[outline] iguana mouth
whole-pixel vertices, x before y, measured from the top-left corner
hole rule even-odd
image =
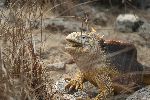
[[[68,43],[67,42],[67,46],[72,47],[82,47],[82,44],[72,40],[67,39]]]

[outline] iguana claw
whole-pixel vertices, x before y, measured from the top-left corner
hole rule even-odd
[[[83,83],[77,80],[72,80],[68,78],[64,79],[66,80],[70,80],[70,81],[65,87],[65,89],[69,89],[69,91],[74,90],[72,89],[78,90],[79,89],[83,89]]]

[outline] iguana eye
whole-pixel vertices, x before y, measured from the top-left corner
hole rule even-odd
[[[82,39],[85,39],[87,37],[83,36],[82,35]]]

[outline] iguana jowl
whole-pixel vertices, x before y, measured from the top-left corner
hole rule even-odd
[[[68,40],[68,44],[65,48],[68,53],[72,56],[77,66],[79,67],[80,71],[77,75],[75,79],[72,79],[68,85],[65,87],[71,89],[76,88],[74,89],[82,88],[85,81],[88,81],[99,88],[99,94],[94,98],[97,100],[102,100],[107,98],[111,94],[114,92],[119,92],[123,89],[129,90],[125,87],[129,87],[143,82],[148,83],[150,83],[150,80],[148,75],[145,76],[147,77],[143,77],[143,67],[137,60],[137,51],[134,45],[131,44],[118,41],[110,40],[105,40],[101,37],[100,37],[98,33],[90,32],[89,33],[83,32],[84,33],[78,32],[73,32],[66,37],[67,42]]]

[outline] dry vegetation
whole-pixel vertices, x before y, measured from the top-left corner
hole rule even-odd
[[[0,73],[0,98],[4,100],[16,99],[19,100],[43,100],[47,99],[50,100],[52,95],[50,92],[51,84],[52,83],[51,78],[49,78],[46,70],[44,65],[41,60],[42,54],[43,39],[43,35],[42,22],[43,19],[55,13],[55,15],[62,12],[62,16],[63,14],[64,16],[65,12],[63,13],[64,9],[68,9],[67,7],[71,5],[71,1],[64,2],[60,0],[57,1],[51,0],[8,0],[7,7],[8,8],[2,9],[1,8],[0,14],[1,18],[0,23]],[[41,27],[38,32],[39,32],[40,36],[40,42],[38,52],[36,52],[36,48],[33,37],[35,31],[32,27],[32,22],[40,19]],[[64,4],[69,4],[68,6],[64,6]],[[67,14],[69,14],[68,11]],[[46,88],[49,87],[49,89]]]
[[[19,2],[19,0],[15,2],[10,2],[9,7],[8,9],[2,10],[1,11],[1,15],[3,19],[1,20],[0,29],[1,46],[0,51],[0,98],[4,100],[16,99],[19,100],[42,100],[47,98],[48,94],[46,90],[46,82],[44,74],[45,73],[44,69],[44,65],[40,63],[40,60],[36,53],[35,54],[32,36],[32,30],[30,26],[30,21],[35,19],[35,17],[41,17],[42,19],[42,7],[39,2],[31,1],[24,1],[23,5],[21,0]],[[26,26],[28,25],[29,27]],[[42,35],[42,30],[41,33]]]

